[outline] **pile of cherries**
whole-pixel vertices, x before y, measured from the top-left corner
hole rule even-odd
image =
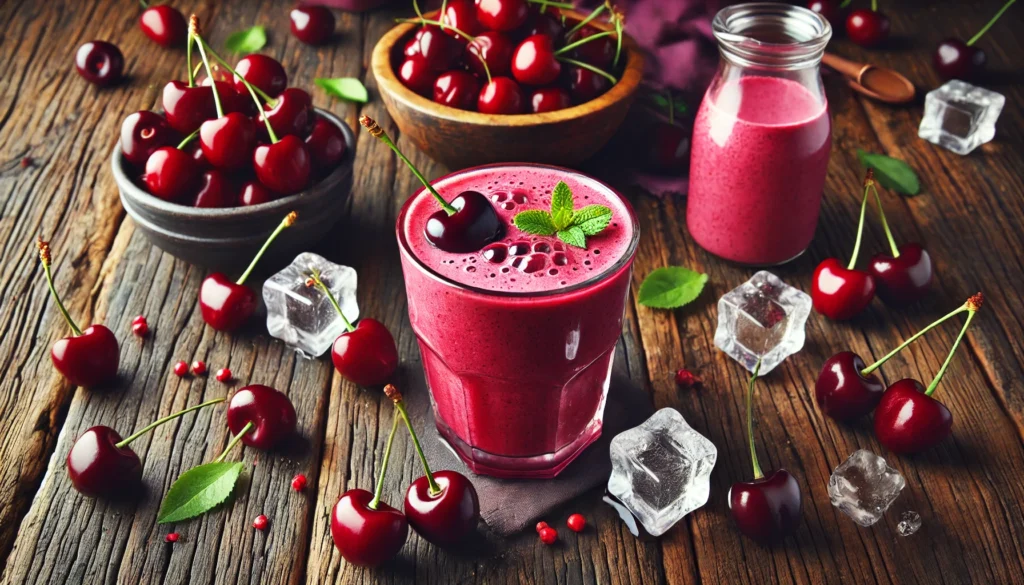
[[[556,2],[524,0],[453,0],[447,2],[437,21],[422,17],[405,21],[422,24],[413,36],[405,42],[403,51],[396,63],[396,72],[402,83],[415,92],[431,98],[438,103],[459,109],[506,115],[555,111],[592,100],[605,92],[617,81],[614,75],[623,60],[617,32],[600,30],[587,24],[591,18],[571,24],[558,9],[572,5]],[[608,8],[603,4],[590,16],[596,16]],[[621,24],[621,16],[613,11],[612,21]]]

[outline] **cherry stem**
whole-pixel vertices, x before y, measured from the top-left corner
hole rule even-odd
[[[984,35],[1009,8],[1012,5],[1017,1],[1015,0],[1008,0],[988,23],[965,44],[970,47]]]
[[[873,12],[877,12],[877,0],[872,0],[871,5],[871,9]]]
[[[566,38],[567,38],[584,27],[608,8],[607,4],[602,4],[597,7],[586,17],[565,33]]]
[[[43,240],[41,235],[37,242],[37,246],[41,262],[43,267],[49,290],[60,312],[71,329],[76,336],[82,335],[82,331],[76,324],[71,317],[56,291],[53,281],[50,267],[51,261],[49,243]]]
[[[553,54],[557,56],[564,54],[578,47],[598,39],[615,35],[615,31],[603,31],[568,44],[557,50]]]
[[[623,31],[624,25],[622,15],[618,12],[612,9],[613,16],[612,21],[614,25],[616,34],[616,50],[613,62],[613,67],[618,67],[621,55]],[[608,0],[606,0],[606,4],[609,4]]]
[[[394,438],[398,427],[399,417],[394,415],[393,420],[393,425],[389,435],[382,461],[380,473],[377,480],[375,488],[374,497],[368,505],[368,509],[376,510],[380,503],[383,490],[385,477]]]
[[[249,276],[262,256],[273,242],[283,230],[293,225],[297,218],[297,213],[294,211],[288,213],[282,221],[269,236],[255,256],[248,267],[242,275],[235,283],[241,286]]]
[[[443,30],[447,28],[466,39],[469,44],[477,39],[473,37],[455,27],[443,25],[441,21],[428,19],[419,13],[418,6],[417,8],[418,18],[414,19],[398,19],[397,22],[412,23],[419,23],[423,25],[428,24],[438,26]],[[481,52],[473,53],[481,63],[485,72],[489,84],[493,80],[488,65]]]
[[[860,372],[865,377],[869,375],[892,357],[915,341],[929,331],[951,318],[965,311],[970,311],[969,307],[970,299],[962,305],[918,332],[880,359]]]
[[[674,99],[671,90],[666,90],[666,98],[668,106],[668,121],[669,125],[674,125]]]
[[[747,403],[747,426],[748,440],[752,461],[754,479],[760,479],[764,476],[758,460],[754,439],[753,409],[752,405],[755,388],[755,383],[758,377],[761,364],[761,359],[759,358],[756,364],[753,372],[748,382]]]
[[[844,1],[840,4],[839,8],[845,8],[849,6],[852,2],[852,0],[842,0]]]
[[[197,137],[199,133],[199,129],[197,129],[191,133],[187,136],[178,144],[176,148],[180,150],[187,146],[191,141]]]
[[[413,442],[415,448],[422,463],[429,488],[430,495],[438,495],[442,490],[434,478],[416,433],[412,425],[400,393],[394,385],[388,384],[384,388],[385,395],[393,401],[399,414],[403,420]]]
[[[945,373],[955,353],[977,312],[981,306],[983,298],[980,292],[969,299],[965,305],[969,313],[965,322],[950,351],[940,369],[925,391],[925,395],[930,396],[934,393],[937,387]]]
[[[391,139],[375,120],[363,114],[358,121],[368,130],[371,135],[377,138],[387,145],[407,166],[434,197],[445,212],[450,216],[458,212],[458,210],[444,199],[414,165],[398,148]]]
[[[355,331],[355,328],[343,313],[341,308],[334,295],[321,279],[320,271],[314,267],[310,267],[310,278],[316,287],[320,289],[326,296],[340,317],[349,332]]]
[[[613,85],[617,83],[617,79],[610,74],[592,65],[577,60],[562,56],[557,56],[557,60],[585,69],[602,76],[609,80]]]
[[[877,204],[882,225],[892,252],[893,258],[898,258],[900,254],[898,247],[895,241],[885,215],[880,197],[874,181],[872,180],[869,185],[874,195]]]
[[[563,9],[567,9],[571,10],[575,8],[574,4],[567,2],[561,2],[554,0],[527,0],[528,3],[537,4],[542,6],[546,8],[549,7],[553,7]]]
[[[194,84],[196,72],[193,68],[192,63],[192,49],[194,38],[191,29],[188,34],[186,50],[186,54],[187,62],[186,60],[187,71],[188,87],[194,87]]]
[[[139,0],[140,4],[144,10],[149,8],[148,2],[147,2],[144,0]]]
[[[276,104],[276,100],[272,98],[261,89],[252,85],[230,65],[207,43],[200,38],[200,41],[213,59],[227,70],[234,76],[241,80],[246,87],[256,92],[264,102],[272,107]],[[258,109],[262,105],[257,101]]]
[[[189,413],[217,403],[223,402],[226,398],[217,398],[185,409],[157,420],[153,422],[126,438],[116,444],[116,448],[122,448],[128,445],[136,439],[146,433],[165,423]]]
[[[848,270],[853,270],[856,264],[862,242],[868,197],[868,193],[869,187],[865,187],[860,214],[856,239],[851,258],[847,267]]]
[[[233,436],[231,440],[221,454],[214,461],[214,463],[222,462],[229,453],[242,438],[246,434],[254,427],[254,422],[250,421],[246,423],[246,424],[237,435]]]
[[[211,88],[213,93],[215,104],[217,114],[219,118],[224,116],[224,114],[215,79],[204,47],[204,43],[197,29],[193,34],[196,40],[202,61],[211,82]],[[198,29],[198,20],[193,14],[190,28]]]

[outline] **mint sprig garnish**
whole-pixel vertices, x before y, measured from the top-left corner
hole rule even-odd
[[[574,210],[574,197],[568,185],[560,181],[552,192],[551,211],[531,210],[520,212],[513,217],[513,224],[523,232],[535,235],[548,236],[555,235],[562,241],[570,246],[587,249],[586,238],[600,233],[611,223],[612,209],[602,205],[588,205],[578,210]]]

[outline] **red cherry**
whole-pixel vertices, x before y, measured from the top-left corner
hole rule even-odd
[[[540,86],[549,85],[557,79],[561,71],[561,64],[554,55],[554,47],[552,39],[546,35],[538,34],[528,37],[520,43],[514,51],[511,70],[516,80],[522,84]]]
[[[439,75],[435,82],[434,91],[434,101],[447,106],[465,110],[472,110],[476,105],[480,89],[480,84],[476,77],[469,73],[462,71],[450,71]]]
[[[460,40],[454,39],[441,31],[439,27],[432,25],[427,25],[420,28],[405,46],[404,53],[405,57],[413,57],[418,56],[423,58],[428,66],[435,72],[445,71],[454,67],[462,51],[462,44]]]
[[[168,124],[175,130],[183,135],[187,135],[198,129],[203,122],[216,117],[216,112],[212,92],[209,86],[188,87],[186,83],[181,81],[170,81],[163,87],[161,101]]]
[[[268,519],[265,515],[261,514],[255,518],[253,522],[253,528],[262,531],[267,528],[269,523]]]
[[[347,147],[344,134],[335,124],[323,118],[317,117],[310,133],[305,139],[305,144],[311,160],[312,167],[320,173],[325,174],[334,169],[343,160]]]
[[[239,200],[242,206],[250,206],[268,202],[274,199],[273,193],[265,187],[258,181],[254,180],[250,180],[243,183],[239,196]]]
[[[335,545],[344,559],[353,565],[369,567],[377,566],[394,557],[403,546],[408,536],[408,523],[405,516],[401,512],[381,501],[375,510],[369,507],[374,495],[368,491],[360,489],[353,489],[344,493],[333,508],[331,518],[331,532]]]
[[[197,360],[192,363],[191,370],[194,375],[200,376],[204,375],[207,371],[206,363],[200,360]]]
[[[142,464],[137,454],[129,446],[117,447],[122,438],[114,429],[104,426],[94,426],[83,433],[74,443],[66,459],[68,474],[74,488],[82,494],[93,497],[122,498],[136,493],[142,479]]]
[[[197,187],[201,177],[192,158],[188,153],[173,147],[164,147],[156,149],[147,160],[143,179],[150,193],[167,201],[181,201],[191,196]]]
[[[891,451],[901,454],[909,454],[921,452],[935,446],[951,434],[952,428],[952,414],[943,404],[924,393],[925,389],[921,383],[912,379],[903,379],[891,385],[884,393],[874,414],[874,430],[879,442]]]
[[[293,490],[298,492],[304,490],[307,484],[307,479],[305,475],[300,473],[300,474],[295,475],[291,483],[291,486]]]
[[[586,525],[586,521],[584,516],[578,513],[574,513],[568,517],[567,521],[567,525],[571,531],[579,533],[584,531]]]
[[[466,65],[472,72],[481,77],[486,77],[486,71],[482,62],[486,63],[492,77],[509,75],[512,57],[515,46],[509,38],[501,33],[489,31],[481,33],[466,45],[465,50],[466,54],[464,58]]]
[[[232,371],[228,368],[222,368],[217,371],[215,376],[216,380],[220,382],[229,382],[232,378]]]
[[[549,527],[540,530],[539,535],[540,540],[546,545],[552,545],[556,543],[558,539],[558,535],[556,531]]]
[[[332,360],[337,371],[348,380],[360,386],[375,386],[383,384],[391,377],[398,365],[398,356],[396,344],[391,334],[383,324],[371,318],[365,318],[360,320],[354,330],[342,333],[335,341],[332,347]]]
[[[564,36],[565,28],[558,16],[557,9],[547,8],[544,12],[537,8],[532,9],[525,26],[523,38],[538,34],[542,34],[550,37],[554,42],[558,43]]]
[[[418,94],[425,95],[432,91],[436,77],[436,73],[427,61],[421,56],[412,56],[405,59],[399,67],[397,74],[402,83],[411,90]]]
[[[265,105],[258,123],[258,128],[265,134],[265,125],[263,117],[269,121],[276,135],[280,138],[289,135],[305,137],[314,119],[314,113],[311,96],[303,90],[296,88],[287,88],[277,98],[273,106]]]
[[[76,53],[75,64],[78,73],[89,82],[100,87],[106,87],[119,83],[122,79],[124,63],[124,58],[120,50],[113,44],[103,41],[90,41],[80,46]]]
[[[908,304],[921,299],[927,294],[934,276],[933,265],[929,254],[919,243],[908,243],[898,248],[899,256],[895,257],[887,254],[878,254],[871,259],[869,269],[878,286],[878,294],[886,304],[899,306]]]
[[[846,21],[846,29],[848,37],[855,43],[864,47],[875,47],[888,38],[891,25],[889,18],[880,12],[866,9],[858,9],[850,13]]]
[[[531,94],[529,99],[530,103],[530,110],[534,113],[550,112],[568,108],[572,105],[570,96],[565,90],[555,87],[548,87],[534,90]]]
[[[145,317],[140,315],[135,318],[132,323],[132,333],[140,337],[144,337],[148,334],[149,330],[148,323]]]
[[[242,168],[250,161],[256,141],[256,130],[252,120],[240,113],[229,113],[222,117],[206,121],[201,125],[199,134],[200,144],[205,157],[213,166],[228,170],[232,170]]]
[[[196,172],[200,173],[213,167],[206,158],[198,141],[196,141],[186,145],[185,150],[194,163]]]
[[[174,8],[167,5],[157,5],[145,9],[140,16],[139,25],[143,32],[153,41],[165,47],[180,47],[186,43],[188,28],[185,18],[181,12]]]
[[[519,86],[515,81],[507,77],[496,77],[481,89],[477,102],[477,108],[481,113],[511,115],[523,113],[525,99]]]
[[[479,520],[479,500],[475,489],[470,481],[463,475],[454,471],[440,471],[433,473],[434,480],[440,488],[440,492],[432,493],[426,476],[420,477],[409,486],[405,499],[404,511],[411,526],[428,541],[439,546],[452,546],[464,541],[467,536],[475,531]]]
[[[195,208],[222,208],[233,207],[238,204],[238,197],[233,181],[223,171],[215,170],[207,170],[202,175],[202,184],[198,191],[192,204]]]
[[[650,132],[651,137],[647,154],[644,158],[644,166],[657,173],[676,174],[682,173],[688,168],[690,157],[690,144],[691,132],[679,125],[666,122],[656,122]]]
[[[527,0],[476,0],[476,16],[478,21],[484,28],[496,31],[512,31],[525,23],[529,15]]]
[[[244,444],[261,450],[268,450],[295,433],[297,419],[294,407],[287,396],[273,388],[262,385],[250,385],[238,390],[230,400],[227,412],[228,427],[233,435],[238,435],[248,423],[252,423],[252,428],[240,438]]]
[[[876,287],[874,278],[868,272],[846,268],[837,258],[828,258],[819,264],[813,275],[811,295],[813,305],[816,311],[834,320],[844,320],[852,318],[864,310],[874,297]]]
[[[485,28],[478,22],[475,6],[468,0],[455,0],[448,2],[443,15],[440,20],[444,25],[458,29],[468,36],[472,37],[482,32]],[[460,38],[459,34],[445,27],[444,32],[450,36]]]
[[[174,364],[173,369],[174,374],[180,377],[184,377],[188,372],[188,364],[184,361],[179,361]]]
[[[205,322],[216,330],[229,331],[239,328],[250,318],[257,306],[257,299],[255,294],[249,287],[230,281],[223,273],[213,273],[204,279],[199,294],[201,313]]]
[[[737,482],[731,486],[728,497],[730,511],[741,532],[753,540],[765,544],[777,542],[794,532],[799,524],[801,516],[802,495],[799,485],[794,477],[784,469],[768,473],[765,477],[749,482]]]
[[[852,420],[870,413],[881,400],[885,386],[875,374],[863,375],[866,365],[860,356],[850,351],[844,351],[835,355],[825,362],[815,384],[815,396],[818,406],[824,414],[838,420]]]
[[[535,531],[539,534],[542,529],[549,528],[551,527],[544,521],[539,521],[535,526]]]
[[[611,83],[607,78],[592,71],[581,67],[571,66],[568,68],[569,82],[568,87],[572,98],[575,103],[583,103],[591,100],[606,92],[611,87]]]
[[[102,325],[93,325],[83,330],[81,334],[60,339],[51,348],[51,359],[57,370],[74,386],[91,387],[97,386],[116,377],[119,362],[119,347],[116,338],[110,330]]]
[[[573,50],[574,57],[579,60],[604,70],[610,68],[614,61],[616,46],[614,37],[606,36],[588,42],[579,46]],[[595,28],[585,27],[573,35],[569,42],[574,42],[586,39],[603,32]]]
[[[172,129],[163,116],[150,111],[141,111],[130,114],[122,123],[120,142],[123,155],[132,164],[141,166],[145,164],[152,152],[161,147],[174,145],[178,138],[177,133]]]
[[[443,209],[429,216],[425,229],[425,236],[430,243],[444,251],[455,253],[465,253],[479,250],[488,244],[499,239],[504,235],[505,227],[488,199],[477,191],[464,191],[449,203],[457,210],[455,214],[449,215]]]
[[[225,114],[236,112],[249,117],[255,116],[257,112],[256,106],[249,93],[239,93],[233,84],[229,81],[219,80],[213,82],[207,77],[197,84],[204,87],[211,87],[216,84],[217,91],[221,101],[222,109]]]
[[[268,56],[260,54],[251,54],[241,59],[234,68],[238,75],[234,77],[235,90],[248,96],[248,89],[239,77],[243,78],[251,84],[273,98],[281,94],[287,86],[287,76],[282,65],[276,60]]]
[[[969,46],[958,38],[948,38],[938,44],[933,54],[933,63],[936,70],[943,79],[958,79],[967,81],[976,78],[985,67],[987,61],[987,57],[983,50],[975,46]]]
[[[676,371],[675,382],[679,387],[688,388],[701,385],[702,381],[699,377],[688,370],[684,369],[680,369]]]
[[[828,21],[834,30],[839,31],[843,22],[843,18],[846,10],[840,7],[840,2],[836,0],[811,0],[807,5],[808,9],[818,13]]]
[[[310,184],[311,166],[310,157],[303,141],[295,135],[286,135],[274,144],[265,144],[257,146],[253,154],[253,162],[257,178],[266,186],[273,191],[286,195],[297,193],[306,188]]]
[[[316,6],[298,5],[290,13],[290,26],[292,35],[304,43],[315,46],[327,43],[333,35],[335,27],[335,19],[330,10],[322,6]]]
[[[180,537],[179,533],[173,532],[165,535],[165,542],[170,543],[174,543],[178,542]]]

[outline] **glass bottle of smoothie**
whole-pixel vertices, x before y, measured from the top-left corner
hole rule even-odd
[[[476,191],[488,197],[506,227],[505,238],[478,251],[454,254],[433,246],[423,234],[427,218],[440,209],[430,193],[423,188],[407,200],[398,217],[397,232],[411,324],[418,342],[439,432],[474,472],[504,477],[554,477],[600,435],[616,343],[621,336],[623,317],[639,235],[638,222],[628,202],[606,184],[576,172],[542,165],[489,165],[456,172],[432,183],[448,200],[463,191]],[[608,228],[586,240],[586,249],[569,246],[552,236],[530,235],[513,226],[511,218],[521,211],[550,208],[552,190],[560,180],[571,188],[577,209],[592,204],[608,206],[613,214]]]
[[[700,246],[719,257],[746,265],[766,266],[784,263],[799,256],[809,246],[815,232],[830,153],[831,124],[819,70],[820,61],[832,31],[826,19],[811,10],[779,3],[751,3],[724,8],[713,19],[713,31],[720,48],[720,66],[704,97],[696,117],[692,142],[687,221],[689,232]]]

